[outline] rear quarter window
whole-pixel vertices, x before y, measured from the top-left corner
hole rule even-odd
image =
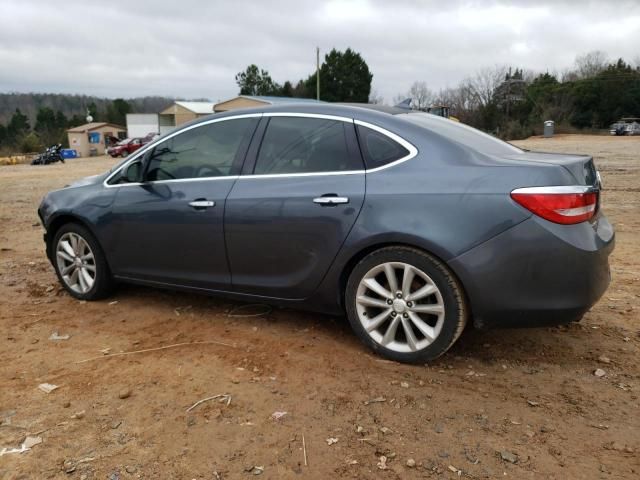
[[[384,166],[405,157],[410,153],[405,147],[386,135],[370,128],[361,125],[357,125],[357,131],[361,149],[367,169],[372,169]]]

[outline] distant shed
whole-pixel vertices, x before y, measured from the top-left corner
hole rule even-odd
[[[101,155],[106,153],[106,149],[109,145],[109,138],[116,138],[121,139],[126,137],[126,131],[125,127],[119,125],[103,122],[92,122],[72,128],[67,130],[69,147],[77,151],[79,157],[87,157],[92,154]]]
[[[218,103],[213,106],[215,113],[247,108],[257,108],[266,106],[279,104],[310,103],[317,103],[317,100],[313,99],[288,97],[268,96],[257,96],[241,95],[225,101],[223,101]]]
[[[197,102],[175,101],[174,104],[159,113],[159,133],[163,134],[174,129],[175,127],[200,117],[212,114],[214,113],[214,104],[209,102]]]

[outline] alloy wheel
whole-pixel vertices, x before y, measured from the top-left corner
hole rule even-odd
[[[403,353],[420,351],[433,343],[441,332],[445,316],[445,306],[440,290],[432,279],[423,271],[410,264],[398,262],[388,262],[376,266],[367,272],[359,283],[355,299],[358,318],[364,329],[375,342],[390,350]]]
[[[73,232],[67,232],[59,238],[56,248],[56,259],[58,270],[62,279],[71,290],[80,294],[84,294],[91,290],[96,280],[96,265],[94,253],[86,240],[78,234]]]

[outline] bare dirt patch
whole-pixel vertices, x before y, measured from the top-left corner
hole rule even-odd
[[[617,228],[617,247],[611,259],[613,279],[610,289],[582,322],[568,327],[524,330],[467,331],[450,352],[430,366],[408,366],[382,360],[369,353],[352,335],[345,320],[279,308],[262,317],[240,318],[227,315],[237,304],[226,300],[126,286],[111,299],[93,303],[76,302],[62,291],[44,254],[36,208],[44,193],[81,177],[106,170],[114,161],[108,158],[72,160],[63,165],[0,167],[0,447],[18,448],[28,435],[43,438],[29,452],[0,456],[0,479],[52,478],[95,479],[162,478],[211,479],[260,478],[638,478],[640,470],[639,360],[640,334],[640,138],[616,138],[569,135],[548,139],[534,138],[516,143],[536,150],[593,153],[605,183],[604,210]],[[214,341],[229,344],[206,343],[76,363],[102,354],[148,349],[175,344]],[[231,399],[212,399],[186,412],[195,402],[217,394],[229,394]],[[48,395],[37,388],[44,382],[60,386]],[[69,340],[49,340],[54,331]],[[277,420],[273,412],[288,412]]]

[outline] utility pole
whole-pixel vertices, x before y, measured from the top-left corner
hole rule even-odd
[[[316,93],[317,101],[320,101],[320,80],[319,76],[320,72],[319,55],[319,47],[316,47]]]

